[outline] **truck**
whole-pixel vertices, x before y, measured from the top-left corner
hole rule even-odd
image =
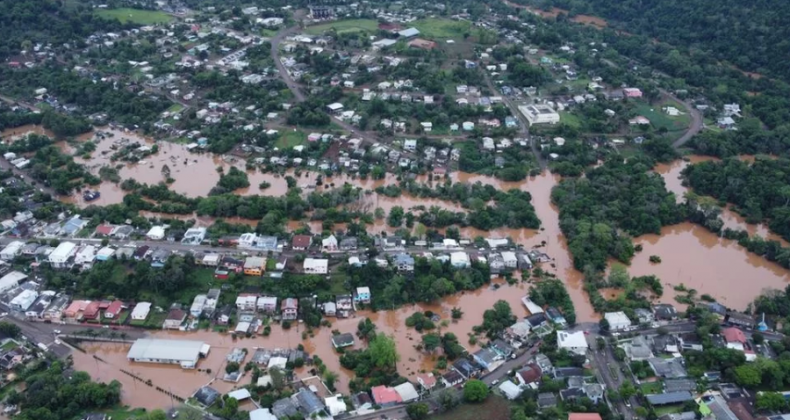
[[[48,346],[43,343],[38,343],[37,345],[41,350],[46,351],[48,350]]]

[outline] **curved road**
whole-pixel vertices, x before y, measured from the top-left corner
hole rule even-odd
[[[663,89],[658,89],[664,96],[669,98],[682,104],[691,117],[691,122],[688,129],[681,137],[676,140],[672,144],[674,148],[680,148],[694,136],[700,132],[703,127],[703,120],[700,112],[689,103],[678,98],[671,93]]]

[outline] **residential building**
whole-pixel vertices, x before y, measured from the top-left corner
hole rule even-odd
[[[384,408],[398,404],[402,402],[401,396],[396,392],[394,388],[389,387],[381,385],[371,388],[371,393],[373,397],[374,402],[380,407]]]
[[[518,106],[518,110],[525,116],[531,125],[538,124],[556,124],[560,122],[560,115],[549,106],[542,104],[538,104],[534,105],[522,105]]]
[[[110,319],[118,319],[121,312],[123,308],[123,303],[118,300],[114,300],[107,308],[104,312],[104,317]]]
[[[613,312],[605,313],[604,317],[609,324],[610,331],[621,331],[628,330],[632,324],[630,320],[623,311],[618,312]]]
[[[666,321],[673,320],[677,319],[677,312],[673,305],[667,304],[658,304],[653,307],[655,319],[661,321]]]
[[[308,274],[328,274],[328,259],[323,259],[305,258],[303,265],[304,272]]]
[[[256,310],[258,295],[256,294],[243,293],[243,294],[238,295],[236,301],[235,301],[237,309],[241,311],[252,311]]]
[[[755,324],[754,318],[747,314],[731,311],[726,314],[725,321],[731,325],[732,325],[749,329],[753,328]]]
[[[21,253],[22,249],[25,245],[25,243],[21,241],[13,241],[0,251],[0,260],[9,261],[13,259]]]
[[[354,345],[354,335],[350,333],[344,333],[342,334],[334,335],[331,340],[334,348],[337,349],[352,346]]]
[[[520,386],[530,386],[539,382],[541,378],[543,373],[541,369],[538,365],[534,363],[530,363],[516,373],[516,378]]]
[[[198,318],[202,313],[207,301],[207,295],[203,294],[196,295],[190,308],[190,315],[195,318]]]
[[[75,255],[77,247],[75,243],[69,242],[61,242],[49,256],[48,259],[52,267],[57,269],[62,268],[66,268],[70,259]]]
[[[414,263],[415,263],[414,259],[411,255],[404,253],[399,253],[394,256],[394,264],[399,271],[410,272],[414,270]]]
[[[311,246],[312,242],[312,237],[308,235],[295,235],[292,239],[291,245],[293,250],[306,250]]]
[[[277,309],[277,298],[273,296],[262,296],[257,299],[257,310],[268,314],[274,314]]]
[[[371,300],[371,295],[369,287],[358,287],[354,296],[354,302],[369,304]]]
[[[197,363],[200,357],[208,354],[210,347],[201,341],[185,340],[143,339],[139,339],[132,345],[126,357],[131,361],[138,362],[172,364],[177,364],[184,368],[192,369],[197,367]]]
[[[565,331],[557,331],[557,344],[560,349],[565,349],[570,352],[580,355],[585,355],[588,347],[585,335],[582,331],[572,333]]]
[[[322,250],[325,252],[330,252],[337,251],[338,247],[338,241],[334,235],[330,235],[329,237],[322,239]]]
[[[151,302],[138,302],[135,306],[131,314],[132,321],[143,321],[147,318],[150,311],[151,306]]]
[[[168,313],[167,317],[166,317],[162,327],[164,329],[179,329],[186,319],[187,313],[179,308],[172,308]]]
[[[298,315],[298,300],[294,298],[287,298],[282,301],[281,306],[281,314],[283,320],[296,320]]]
[[[450,261],[452,266],[456,268],[466,268],[470,266],[470,259],[467,253],[459,251],[460,252],[454,252],[450,254]]]
[[[246,257],[243,270],[245,275],[256,276],[262,276],[265,271],[266,263],[266,258],[262,257]]]
[[[432,389],[436,385],[437,381],[436,377],[432,373],[428,372],[429,373],[418,373],[416,376],[418,384],[425,390],[428,391]]]

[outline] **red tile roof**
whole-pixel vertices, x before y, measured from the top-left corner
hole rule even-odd
[[[292,242],[292,247],[297,248],[307,248],[311,245],[312,237],[308,235],[297,235],[293,237]]]
[[[123,305],[121,301],[117,300],[115,300],[109,305],[105,311],[105,312],[110,313],[111,313],[115,316],[116,316],[121,312],[122,306]]]
[[[597,413],[570,413],[568,417],[568,420],[602,420],[602,417]]]
[[[541,378],[542,374],[540,367],[535,364],[528,364],[525,368],[518,372],[519,375],[527,384],[532,383],[537,381]]]
[[[395,403],[399,403],[403,401],[400,396],[394,389],[383,385],[371,388],[371,392],[373,396],[374,401],[379,405]]]
[[[95,230],[95,233],[101,235],[110,235],[115,226],[107,224],[103,224],[98,226],[97,226]]]
[[[97,317],[99,313],[100,309],[100,302],[98,301],[93,301],[84,309],[83,313],[83,317],[85,318],[92,319]]]
[[[745,335],[740,329],[733,327],[722,330],[722,334],[727,342],[730,343],[732,342],[745,343],[747,342]]]
[[[432,374],[424,373],[420,373],[422,374],[417,374],[418,382],[421,382],[424,387],[429,389],[433,387],[436,383],[437,381],[436,377]]]

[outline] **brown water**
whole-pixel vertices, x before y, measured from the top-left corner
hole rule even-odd
[[[45,135],[51,138],[56,138],[53,132],[44,128],[39,125],[30,124],[13,128],[9,128],[0,132],[0,138],[13,141],[21,138],[31,133],[42,135]]]

